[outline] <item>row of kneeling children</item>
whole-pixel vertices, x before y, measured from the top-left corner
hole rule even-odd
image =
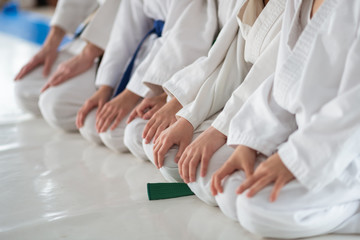
[[[360,99],[360,2],[356,0],[110,0],[102,1],[60,0],[51,24],[51,30],[42,48],[20,71],[16,78],[15,90],[18,102],[22,108],[44,118],[50,125],[65,131],[77,131],[89,141],[104,145],[117,152],[129,151],[138,158],[151,161],[168,182],[185,182],[196,195],[207,204],[218,206],[225,215],[237,221],[248,231],[267,237],[284,238],[298,238],[330,233],[360,234],[360,111],[356,106]],[[90,14],[91,19],[80,36],[59,51],[58,47],[65,33],[72,32]]]

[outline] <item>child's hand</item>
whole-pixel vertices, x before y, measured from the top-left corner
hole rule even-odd
[[[166,154],[173,145],[179,145],[179,150],[174,160],[177,163],[188,144],[189,145],[192,139],[194,130],[192,125],[184,118],[180,118],[177,122],[161,133],[160,136],[155,143],[153,148],[154,160],[156,167],[160,169],[163,165],[165,156]]]
[[[80,109],[77,114],[76,123],[77,128],[79,128],[83,127],[84,122],[89,112],[95,108],[97,108],[97,112],[101,111],[101,110],[104,105],[111,97],[113,90],[114,89],[108,86],[101,86],[93,95],[92,97],[88,99]]]
[[[59,85],[68,80],[85,72],[91,68],[94,64],[96,58],[103,54],[103,50],[92,44],[88,43],[85,47],[81,53],[62,63],[57,67],[56,71],[52,74],[50,78],[41,90],[42,93],[47,89],[51,87]]]
[[[252,197],[258,192],[268,185],[274,182],[275,183],[270,197],[270,201],[272,202],[276,201],[280,191],[286,184],[294,179],[294,175],[288,170],[281,160],[280,156],[276,153],[260,164],[257,168],[252,176],[244,181],[238,189],[237,192],[239,194],[243,193],[245,190],[249,189],[249,192],[247,194],[248,197]]]
[[[124,91],[114,98],[105,104],[104,105],[101,110],[97,113],[96,118],[96,128],[99,133],[106,132],[110,126],[110,130],[114,130],[118,125],[130,112],[136,105],[140,98],[139,96],[126,89]]]
[[[137,117],[143,118],[143,119],[147,120],[151,118],[158,110],[166,104],[167,93],[162,94],[154,97],[148,98],[143,99],[141,103],[132,111],[127,121],[127,123],[129,123]]]
[[[256,151],[250,148],[245,146],[239,145],[234,152],[230,157],[218,171],[216,171],[212,177],[211,186],[211,191],[214,196],[218,194],[223,192],[222,181],[223,179],[238,170],[243,170],[246,175],[247,180],[252,176],[257,155]]]
[[[214,153],[222,146],[226,143],[226,136],[214,128],[210,127],[205,131],[188,146],[185,150],[180,159],[178,163],[180,176],[181,176],[185,183],[194,182],[196,179],[196,172],[199,164],[201,163],[201,176],[203,177],[206,175],[209,162]]]
[[[142,137],[145,139],[146,144],[150,143],[153,138],[154,138],[154,144],[161,133],[163,131],[171,125],[176,122],[176,118],[175,114],[180,110],[182,106],[181,105],[177,100],[178,99],[174,98],[172,100],[167,103],[153,115],[146,125],[144,129]]]

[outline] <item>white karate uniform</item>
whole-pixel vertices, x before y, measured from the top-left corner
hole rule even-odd
[[[183,106],[195,99],[195,97],[201,86],[206,79],[217,67],[223,60],[233,40],[236,36],[238,29],[236,18],[237,11],[241,5],[241,1],[235,0],[230,1],[216,0],[217,8],[213,9],[210,4],[208,11],[215,11],[214,15],[217,22],[210,23],[220,31],[215,42],[209,51],[207,56],[203,56],[199,58],[194,62],[176,73],[169,79],[162,84],[163,88],[171,98],[176,97],[177,99]],[[150,159],[153,163],[152,148],[153,144],[145,145],[143,147],[142,133],[147,122],[148,121],[138,118],[126,126],[124,141],[129,150],[138,158],[145,160]],[[165,164],[165,168],[171,169],[170,165],[174,167],[174,173],[176,176],[177,168],[175,163],[169,161]],[[181,179],[177,173],[176,181],[181,181]],[[176,147],[175,149],[169,151],[176,151]]]
[[[97,79],[97,85],[107,85],[115,88],[124,72],[128,62],[140,41],[152,27],[154,20],[163,20],[165,24],[161,37],[152,36],[145,41],[136,60],[137,63],[130,80],[127,89],[142,97],[154,96],[162,92],[162,85],[175,73],[208,52],[216,33],[216,0],[189,0],[183,1],[169,0],[149,1],[137,0],[135,1],[124,1],[120,8],[110,43],[100,67]],[[124,132],[127,116],[114,131],[109,130],[105,133],[97,134],[95,127],[95,113],[91,113],[85,121],[85,125],[80,131],[86,139],[99,143],[102,142],[111,149],[118,152],[127,151],[124,142]],[[131,134],[130,138],[135,137]]]
[[[23,109],[37,115],[42,115],[49,124],[57,128],[67,131],[72,131],[76,130],[75,121],[77,112],[84,102],[96,91],[94,82],[96,73],[97,63],[94,62],[94,66],[84,73],[77,76],[57,86],[47,89],[44,93],[40,93],[41,88],[43,87],[48,79],[42,75],[43,67],[39,67],[28,74],[22,79],[15,82],[15,92],[16,100]],[[53,65],[49,76],[51,76],[60,64],[80,53],[88,41],[103,49],[106,47],[112,26],[119,4],[119,0],[107,0],[98,10],[82,35],[61,49],[56,60]],[[94,11],[98,4],[97,1],[61,0],[58,4],[53,18],[51,22],[51,26],[58,26],[71,33],[75,32],[77,26]]]
[[[276,56],[279,42],[279,33],[281,26],[282,15],[285,5],[285,0],[273,0],[268,3],[265,8],[262,1],[245,1],[238,12],[239,33],[234,39],[222,64],[218,66],[217,70],[205,81],[194,101],[186,106],[176,114],[185,118],[192,124],[195,130],[194,139],[207,129],[217,117],[234,90],[236,89],[232,98],[237,98],[246,99],[260,84],[264,80],[275,71]],[[210,161],[206,177],[200,177],[200,166],[198,169],[196,181],[188,185],[196,195],[205,202],[211,205],[216,205],[215,200],[210,191],[210,183],[212,174],[223,164],[212,159],[223,159],[224,162],[231,154],[233,150],[229,147],[223,146],[214,155]],[[238,109],[242,103],[236,100],[231,102],[228,107],[232,111],[227,111],[219,121],[224,122],[229,121],[233,116],[234,109]],[[177,164],[173,163],[176,150],[172,150],[172,154],[168,154],[165,159],[165,167],[171,161],[173,168],[177,169]],[[172,177],[174,180],[180,174],[172,168],[171,172],[177,175]],[[166,175],[170,175],[169,170],[165,169],[161,172],[167,172]],[[145,144],[146,152],[150,152]]]
[[[326,0],[310,21],[311,4],[307,1],[295,0],[287,2],[281,37],[276,73],[265,81],[247,101],[231,122],[228,144],[248,146],[263,154],[259,157],[257,164],[276,152],[280,155],[282,161],[296,178],[282,189],[276,202],[270,203],[269,198],[273,185],[267,187],[252,198],[247,198],[245,194],[236,196],[235,191],[245,178],[243,172],[234,173],[225,182],[225,192],[216,197],[219,206],[226,215],[239,221],[242,226],[252,232],[266,237],[281,238],[299,238],[335,232],[340,233],[360,233],[360,152],[358,144],[360,137],[359,125],[360,114],[357,105],[360,99],[359,69],[360,57],[360,2],[355,0]]]

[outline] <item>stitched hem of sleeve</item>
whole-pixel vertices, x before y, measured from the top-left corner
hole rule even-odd
[[[299,182],[310,191],[318,191],[323,187],[322,183],[318,181],[317,177],[312,177],[310,173],[309,172],[308,167],[299,159],[294,156],[294,151],[290,145],[286,143],[279,148],[278,153],[282,161],[285,165],[292,173]]]
[[[226,136],[228,136],[229,128],[226,124],[226,123],[219,120],[215,119],[215,121],[210,125],[219,131]]]
[[[273,154],[274,150],[276,147],[275,145],[268,142],[262,141],[259,140],[259,137],[238,133],[239,134],[235,133],[233,134],[229,134],[228,140],[227,143],[229,146],[242,145],[249,147],[267,156],[269,156]]]
[[[190,103],[191,101],[188,97],[185,92],[179,90],[179,88],[175,85],[170,83],[170,80],[163,85],[163,87],[164,91],[168,94],[169,94],[174,97],[179,101],[182,106],[184,106]]]
[[[190,122],[194,129],[195,129],[202,123],[200,122],[199,124],[199,120],[198,122],[192,115],[194,114],[192,114],[185,109],[183,107],[176,115],[176,116],[184,118],[188,121]]]
[[[217,117],[214,121],[211,126],[215,128],[219,131],[226,136],[230,135],[229,134],[229,132],[230,122],[226,121],[226,120],[224,121],[223,119],[226,119],[224,115],[223,114],[223,110]]]
[[[52,21],[51,20],[50,25],[51,27],[56,26],[62,29],[67,33],[69,33],[74,34],[76,30],[76,28],[72,27],[65,23],[65,24],[56,20]]]

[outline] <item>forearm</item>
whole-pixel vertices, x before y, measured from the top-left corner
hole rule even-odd
[[[53,49],[57,49],[59,46],[62,40],[65,35],[65,31],[60,27],[56,26],[52,26],[48,35],[46,38],[46,39],[43,46],[45,48]]]
[[[81,53],[82,55],[88,59],[95,60],[96,58],[101,56],[104,52],[102,49],[93,44],[89,42],[87,44]]]

